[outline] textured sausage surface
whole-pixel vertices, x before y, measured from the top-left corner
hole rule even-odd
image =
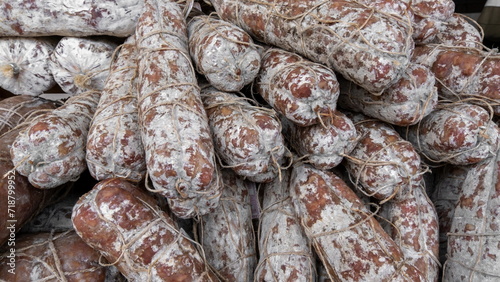
[[[107,268],[99,264],[100,258],[99,253],[86,244],[73,230],[61,233],[45,233],[25,234],[16,238],[15,255],[15,274],[9,273],[8,259],[9,252],[3,253],[0,257],[0,276],[8,281],[66,281],[70,282],[85,281],[105,281]]]
[[[143,1],[135,0],[103,0],[99,1],[87,0],[74,0],[70,1],[64,0],[39,0],[35,2],[31,1],[17,1],[11,2],[1,1],[0,8],[2,12],[2,21],[0,21],[0,36],[47,36],[51,35],[70,36],[109,35],[114,36],[125,37],[131,35],[134,31],[141,9],[143,5]]]
[[[407,263],[413,266],[419,271],[426,281],[438,281],[440,265],[438,257],[439,255],[439,222],[435,207],[428,197],[423,186],[415,186],[404,196],[397,199],[393,199],[383,204],[381,213],[386,218],[387,223],[381,223],[394,240],[400,247]]]
[[[500,254],[500,221],[497,210],[500,205],[500,183],[499,179],[500,171],[500,154],[496,155],[476,164],[469,170],[462,184],[460,197],[455,208],[448,238],[447,259],[443,267],[443,281],[498,281],[500,277],[500,271],[497,267]]]
[[[222,169],[220,173],[221,180],[224,186],[218,206],[214,212],[204,215],[200,218],[199,227],[199,240],[204,252],[207,261],[222,280],[227,281],[253,281],[254,272],[257,261],[256,243],[252,219],[252,211],[248,186],[250,182],[245,180],[236,174],[230,169]]]
[[[18,95],[16,96],[9,97],[0,101],[0,136],[2,135],[26,120],[31,116],[33,116],[47,110],[55,109],[57,105],[53,102],[44,99],[26,95]]]
[[[288,52],[284,50],[275,48],[269,48],[263,55],[261,67],[255,83],[256,92],[262,96],[268,104],[272,106],[277,112],[283,115],[291,121],[301,126],[306,126],[319,123],[319,118],[320,114],[333,112],[336,108],[339,91],[339,85],[335,73],[331,70],[323,65],[312,62],[294,53]]]
[[[103,180],[107,178],[118,177],[126,178],[132,181],[139,181],[144,178],[146,172],[145,155],[140,133],[136,89],[137,65],[137,56],[135,42],[135,37],[131,35],[120,48],[116,58],[111,64],[110,71],[90,126],[86,144],[86,160],[89,171],[96,180]]]
[[[340,164],[345,156],[351,153],[358,141],[358,134],[354,124],[346,115],[339,111],[335,111],[321,117],[322,121],[318,124],[307,126],[299,126],[285,118],[281,119],[283,127],[283,134],[292,148],[296,151],[297,155],[319,169],[330,169]]]
[[[447,247],[448,237],[448,233],[450,230],[455,208],[459,200],[463,182],[467,176],[468,170],[474,167],[473,165],[468,166],[448,164],[440,168],[437,168],[432,171],[436,176],[436,181],[434,187],[434,191],[430,196],[435,207],[439,222],[439,245],[440,243],[439,259],[442,265],[446,260]]]
[[[429,44],[415,47],[414,60],[429,67],[436,77],[437,85],[440,94],[443,98],[454,101],[459,100],[467,100],[472,103],[477,103],[484,106],[486,103],[491,104],[496,115],[500,115],[500,106],[498,105],[500,100],[500,81],[498,78],[500,75],[500,55],[497,50],[484,51],[476,48],[456,46],[449,46],[438,44]],[[468,98],[474,98],[469,101]]]
[[[64,92],[71,95],[75,95],[90,90],[102,90],[107,77],[109,73],[109,69],[113,54],[117,46],[114,42],[105,38],[81,37],[68,36],[60,39],[50,57],[49,64],[50,70],[56,82]]]
[[[0,245],[6,243],[11,237],[11,231],[18,231],[32,218],[39,213],[45,207],[53,202],[58,200],[70,187],[64,187],[53,189],[43,190],[33,187],[29,182],[27,177],[23,176],[16,171],[10,157],[10,148],[15,139],[23,127],[19,126],[6,133],[0,137],[0,205],[5,208],[0,209]]]
[[[453,103],[449,104],[443,104],[436,109],[424,118],[419,123],[408,128],[405,138],[413,144],[415,149],[429,160],[433,162],[444,162],[459,165],[466,165],[476,163],[489,157],[496,154],[496,149],[500,134],[500,130],[496,124],[492,121],[490,116],[486,110],[479,106],[467,103]]]
[[[253,105],[245,98],[232,93],[218,91],[214,88],[210,87],[202,90],[203,103],[207,112],[217,154],[227,167],[231,167],[237,174],[255,182],[268,182],[278,176],[280,165],[284,157],[285,149],[284,141],[281,131],[281,124],[273,110]]]
[[[97,250],[106,258],[108,262],[113,263],[129,281],[218,281],[215,275],[209,268],[194,243],[183,231],[178,229],[172,218],[158,207],[154,198],[125,180],[116,177],[99,182],[91,191],[82,196],[73,209],[72,221],[77,233],[88,245]]]
[[[379,120],[371,119],[361,114],[347,113],[347,116],[353,120],[360,137],[356,146],[349,155],[344,158],[344,164],[350,176],[351,180],[362,192],[383,202],[408,192],[415,183],[420,183],[422,176],[420,172],[421,158],[411,143],[403,139],[395,129],[390,125]]]
[[[64,105],[50,112],[37,117],[30,122],[29,126],[19,133],[10,150],[13,164],[21,175],[27,176],[33,186],[44,189],[53,188],[65,183],[76,180],[87,167],[85,160],[85,145],[90,122],[98,103],[101,93],[97,91],[90,91],[76,95],[67,100]]]
[[[383,229],[374,215],[345,183],[341,179],[331,172],[318,170],[309,165],[303,164],[293,168],[290,184],[290,191],[297,216],[320,259],[325,266],[328,274],[333,281],[423,281],[420,273],[415,268],[404,261],[404,256],[400,248]]]
[[[215,160],[215,152],[206,113],[200,97],[200,90],[197,84],[196,73],[190,59],[188,49],[187,26],[181,5],[172,1],[145,1],[145,8],[138,21],[136,33],[137,46],[140,57],[138,61],[138,106],[141,135],[146,155],[147,172],[152,181],[154,190],[168,199],[170,207],[177,216],[185,218],[208,213],[217,206],[222,186],[217,182]]]
[[[36,96],[53,87],[56,83],[49,67],[49,59],[55,47],[54,40],[46,38],[1,37],[0,40],[0,78],[0,87],[16,95],[29,95]]]
[[[434,109],[438,101],[438,92],[435,86],[435,78],[433,73],[425,66],[411,63],[408,67],[404,74],[395,84],[390,87],[381,95],[373,95],[361,87],[343,78],[339,78],[340,92],[338,103],[340,107],[350,110],[360,112],[366,115],[397,126],[404,126],[417,123]]]
[[[436,39],[432,42],[435,43],[442,44],[450,46],[461,46],[482,49],[483,36],[480,30],[479,24],[473,20],[466,17],[464,14],[455,13],[445,21],[437,23],[438,28],[438,32],[436,35]]]
[[[257,75],[261,64],[261,57],[257,45],[255,45],[252,38],[243,30],[239,27],[231,23],[222,20],[214,16],[204,15],[199,15],[190,20],[188,24],[189,50],[194,63],[199,73],[203,74],[213,87],[223,91],[233,92],[241,90],[244,86],[252,82]]]
[[[238,25],[260,41],[300,54],[311,60],[324,64],[373,93],[380,93],[396,81],[401,76],[409,61],[414,44],[412,37],[411,20],[407,15],[395,17],[353,1],[325,1],[321,0],[301,1],[288,0],[278,3],[274,1],[212,0],[211,2],[221,18]]]
[[[289,187],[291,170],[282,170],[282,181],[277,178],[268,183],[262,184],[260,189],[264,191],[262,198],[262,209],[260,217],[259,234],[259,262],[255,271],[255,281],[315,281],[316,275],[316,259],[314,255],[309,241],[300,223],[295,211],[290,194]]]

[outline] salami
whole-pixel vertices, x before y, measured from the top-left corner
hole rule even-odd
[[[131,36],[120,48],[115,61],[112,62],[109,75],[105,84],[98,104],[90,126],[86,144],[86,160],[89,171],[95,180],[102,180],[114,177],[122,177],[136,182],[142,180],[146,172],[145,155],[140,133],[137,103],[136,85],[137,67],[137,56],[135,42],[135,37]]]
[[[407,66],[414,46],[412,35],[411,21],[408,15],[403,15],[396,17],[354,1],[325,1],[321,0],[307,1],[297,1],[289,0],[278,3],[269,0],[265,1],[249,0],[251,1],[233,0],[229,1],[213,0],[211,2],[218,14],[222,19],[236,24],[260,41],[279,47],[285,50],[297,53],[313,61],[325,64],[345,77],[373,93],[380,93],[398,80]]]
[[[0,87],[10,92],[15,95],[26,95],[37,96],[53,87],[56,83],[49,67],[49,59],[55,47],[55,40],[47,38],[31,38],[9,37],[2,37],[0,40]]]
[[[401,78],[381,95],[373,95],[361,87],[343,78],[338,79],[340,86],[340,94],[338,102],[340,107],[349,110],[359,112],[393,125],[402,126],[412,125],[417,123],[430,113],[436,107],[438,100],[438,92],[435,83],[436,83],[434,75],[427,66],[411,63]]]
[[[409,193],[397,199],[393,199],[383,204],[381,214],[385,215],[388,222],[386,230],[400,247],[405,258],[408,263],[416,268],[421,274],[425,281],[438,281],[440,267],[439,258],[439,223],[437,214],[434,205],[427,196],[423,185],[412,187]]]
[[[500,81],[498,78],[500,74],[500,55],[496,49],[493,49],[488,51],[470,47],[452,46],[448,46],[440,44],[427,44],[415,48],[414,57],[415,61],[429,67],[435,76],[439,93],[442,98],[453,101],[460,100],[465,100],[487,107],[492,106],[496,115],[500,115],[500,108],[499,104],[500,98]]]
[[[156,205],[156,200],[135,186],[125,180],[118,178],[113,178],[99,182],[91,191],[80,198],[73,210],[72,221],[77,234],[90,246],[96,250],[119,269],[122,274],[130,281],[219,281],[208,266],[192,241],[183,231],[178,229],[173,219]]]
[[[439,257],[441,264],[445,263],[446,259],[448,236],[451,226],[456,204],[457,204],[461,195],[462,184],[465,179],[470,168],[474,167],[474,165],[467,166],[446,164],[440,168],[433,169],[433,172],[436,176],[435,190],[430,196],[433,203],[434,204],[439,221],[439,242],[440,246]]]
[[[55,0],[43,0],[34,2],[26,1],[4,2],[0,2],[0,10],[3,11],[2,18],[0,22],[0,36],[47,36],[52,35],[80,37],[94,35],[107,35],[121,37],[126,37],[133,34],[141,9],[143,5],[143,1],[135,0],[107,0],[99,1],[85,0],[77,1]]]
[[[14,273],[9,272],[9,251],[3,253],[0,257],[0,276],[9,281],[105,281],[107,269],[107,267],[100,265],[100,257],[98,253],[86,244],[82,240],[74,231],[69,231],[60,233],[47,233],[25,234],[16,239],[15,254]]]
[[[267,103],[273,107],[276,111],[284,116],[291,121],[300,126],[307,126],[319,123],[320,114],[327,114],[334,111],[337,105],[337,100],[339,96],[339,84],[336,76],[334,72],[325,66],[312,62],[296,54],[275,48],[269,48],[263,55],[261,68],[256,80],[255,85],[256,92],[262,96]]]
[[[482,49],[483,35],[481,31],[480,25],[472,19],[465,16],[464,14],[455,13],[445,21],[438,24],[438,32],[435,39],[433,43],[442,44],[450,46],[462,46],[466,47]]]
[[[499,217],[497,216],[500,198],[499,179],[499,153],[476,164],[468,171],[462,184],[460,196],[454,211],[453,217],[448,235],[447,259],[443,267],[443,281],[496,281],[500,279],[500,270],[493,266],[497,265],[500,252],[499,239]]]
[[[0,138],[0,205],[6,208],[0,209],[0,245],[15,240],[15,233],[19,231],[28,221],[38,214],[48,205],[61,199],[72,186],[67,185],[53,189],[41,190],[32,186],[26,177],[16,172],[9,153],[12,144],[19,133],[28,124],[20,125],[4,134]],[[33,114],[33,117],[37,114]]]
[[[281,124],[273,110],[262,107],[252,105],[247,98],[239,96],[233,93],[221,92],[212,87],[202,89],[203,102],[207,112],[215,146],[215,150],[225,166],[232,168],[237,174],[255,182],[268,182],[278,176],[280,167],[284,159],[285,149],[284,141],[281,131]]]
[[[117,44],[105,38],[87,38],[68,36],[60,39],[52,54],[51,52],[49,63],[50,70],[56,82],[64,92],[71,95],[75,95],[90,90],[94,90],[98,91],[102,90],[109,72],[110,63]]]
[[[500,130],[486,110],[479,106],[467,103],[460,103],[445,104],[441,105],[427,116],[419,123],[408,128],[405,138],[411,142],[416,150],[423,155],[431,162],[444,162],[459,165],[466,165],[476,163],[489,157],[495,154],[498,141],[500,134]]]
[[[384,203],[392,198],[396,198],[409,192],[413,186],[420,182],[422,178],[421,169],[421,160],[420,156],[410,142],[402,138],[396,130],[391,126],[381,121],[371,119],[361,114],[356,114],[347,112],[347,116],[353,120],[360,137],[356,146],[349,155],[344,158],[344,164],[355,186],[368,196],[372,196]]]
[[[227,281],[253,281],[255,266],[257,262],[256,240],[254,234],[249,188],[250,182],[245,180],[236,174],[230,169],[222,169],[220,173],[224,187],[218,207],[211,213],[201,216],[199,224],[199,241],[204,251],[206,260],[222,280]]]
[[[100,97],[100,91],[88,91],[72,97],[62,106],[50,112],[37,117],[30,122],[29,126],[20,132],[10,149],[13,164],[21,175],[26,176],[34,187],[44,189],[50,189],[71,181],[75,181],[87,167],[85,160],[85,144],[90,123]]]
[[[346,155],[349,155],[356,145],[358,140],[358,135],[354,123],[345,115],[339,111],[335,111],[327,115],[321,117],[321,123],[309,126],[299,126],[290,121],[285,118],[281,119],[283,127],[283,134],[292,148],[296,151],[296,155],[319,169],[330,169],[335,167],[340,164]]]
[[[289,187],[291,170],[289,169],[282,172],[282,180],[276,179],[269,183],[261,184],[261,190],[263,190],[262,211],[260,216],[259,233],[259,262],[255,271],[255,281],[315,281],[316,276],[316,260],[310,242],[303,229],[295,212],[290,195]]]
[[[293,167],[290,185],[292,199],[297,215],[306,233],[319,257],[324,264],[331,281],[424,281],[417,269],[404,261],[404,255],[399,247],[382,228],[372,213],[348,186],[338,177],[331,172],[318,170],[309,165],[304,164]]]
[[[206,113],[202,103],[194,69],[188,51],[187,24],[180,4],[172,1],[157,1],[147,0],[142,14],[138,21],[136,33],[137,48],[141,55],[138,61],[138,106],[141,135],[145,151],[147,172],[152,181],[154,191],[166,197],[172,210],[178,217],[187,218],[205,214],[212,211],[217,206],[222,186],[218,183],[215,162],[215,152]]]
[[[261,64],[261,57],[257,46],[246,32],[237,26],[222,20],[212,15],[199,15],[192,18],[188,23],[189,50],[194,63],[199,73],[203,74],[212,86],[220,90],[230,92],[239,91],[246,85],[252,82],[257,75]]]
[[[53,102],[40,98],[27,95],[18,95],[16,96],[9,97],[0,101],[0,136],[32,117],[44,111],[55,109],[57,105]]]

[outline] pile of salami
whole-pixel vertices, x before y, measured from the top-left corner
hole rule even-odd
[[[483,32],[474,20],[456,13],[453,0],[183,0],[115,0],[91,1],[36,0],[0,2],[3,15],[0,25],[0,281],[420,281],[500,281],[500,52],[482,45]]]

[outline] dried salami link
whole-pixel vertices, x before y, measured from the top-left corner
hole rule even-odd
[[[443,21],[447,21],[452,17],[455,10],[455,2],[451,0],[437,0],[433,1],[423,0],[403,0],[409,3],[409,7],[412,15],[413,15],[412,22],[412,27],[414,28],[413,37],[416,44],[426,44],[435,40],[440,30],[440,25]]]
[[[451,17],[444,21],[437,24],[438,28],[438,32],[435,39],[432,43],[441,44],[451,46],[461,46],[482,49],[483,35],[479,24],[472,19],[462,14],[454,13]]]
[[[335,111],[321,116],[321,123],[309,126],[299,126],[290,121],[285,118],[280,119],[283,126],[283,134],[292,148],[296,151],[298,157],[303,158],[315,167],[319,169],[331,169],[340,164],[346,155],[349,155],[356,145],[358,140],[358,134],[354,124],[348,117],[339,111]]]
[[[9,252],[4,252],[0,257],[0,276],[8,281],[105,281],[107,269],[107,267],[101,265],[99,253],[90,247],[72,230],[61,233],[47,233],[25,234],[16,239],[14,271],[16,273],[9,272]]]
[[[138,22],[136,33],[137,46],[139,54],[138,105],[142,140],[145,148],[147,172],[153,183],[154,191],[168,198],[171,209],[178,217],[185,218],[205,214],[212,211],[217,206],[222,186],[218,182],[215,161],[215,152],[206,113],[201,100],[195,72],[189,56],[186,22],[180,4],[172,1],[157,1],[147,0],[145,4],[145,8]]]
[[[405,138],[413,144],[415,149],[429,160],[433,162],[444,162],[459,165],[467,165],[479,162],[496,154],[500,133],[500,129],[491,119],[491,117],[486,110],[479,106],[467,103],[458,103],[442,104],[417,124],[412,126],[407,129]]]
[[[263,54],[262,65],[254,85],[257,93],[261,95],[267,103],[273,107],[277,112],[285,116],[286,118],[300,126],[307,126],[319,123],[319,118],[320,114],[333,112],[336,108],[339,95],[339,84],[336,76],[334,72],[325,66],[310,61],[296,54],[275,48],[270,48]]]
[[[249,190],[248,186],[252,184],[236,174],[230,169],[222,169],[220,173],[224,188],[218,206],[214,212],[204,215],[200,218],[199,227],[199,240],[204,252],[207,261],[218,275],[224,281],[253,281],[255,267],[257,260],[256,244],[252,219],[252,213]]]
[[[36,112],[23,123],[12,129],[0,137],[0,205],[6,208],[0,209],[0,246],[8,242],[14,232],[18,232],[25,224],[42,211],[47,206],[54,202],[58,201],[65,196],[71,187],[70,185],[66,185],[53,189],[40,190],[34,187],[29,183],[28,178],[16,172],[9,153],[11,146],[18,135],[22,130],[28,126],[29,120],[37,115],[42,114],[42,111]],[[15,224],[12,225],[12,222],[8,220],[14,220]]]
[[[439,258],[439,228],[438,217],[434,205],[427,196],[423,186],[414,186],[409,193],[400,198],[391,200],[383,204],[381,208],[381,214],[384,214],[388,222],[386,230],[400,247],[407,263],[415,267],[421,274],[425,281],[438,281],[440,267]],[[386,224],[382,223],[383,227]]]
[[[232,168],[237,174],[255,182],[269,182],[279,175],[280,166],[283,162],[286,149],[281,131],[281,125],[274,110],[252,105],[247,98],[239,96],[234,93],[221,92],[212,87],[202,89],[202,97],[209,121],[217,154],[224,163],[223,165]]]
[[[435,207],[439,222],[439,245],[440,243],[439,260],[442,265],[446,259],[448,236],[450,229],[456,204],[458,203],[461,193],[462,185],[468,172],[473,166],[465,166],[448,164],[440,168],[437,168],[432,171],[436,176],[436,180],[434,187],[434,191],[430,196]]]
[[[259,227],[259,262],[255,271],[255,281],[316,281],[316,259],[311,248],[311,245],[303,229],[295,212],[290,195],[289,188],[291,169],[282,171],[282,181],[277,178],[268,183],[262,184],[261,188],[264,192]]]
[[[49,67],[49,60],[50,56],[54,50],[56,42],[52,39],[46,38],[31,38],[5,37],[0,39],[0,87],[10,92],[15,95],[26,95],[37,96],[53,87],[56,83]]]
[[[215,275],[209,268],[194,243],[183,231],[178,229],[174,221],[156,205],[156,200],[135,186],[123,179],[114,178],[99,182],[92,190],[80,198],[73,210],[72,219],[76,232],[88,245],[97,250],[106,258],[108,262],[116,266],[129,281],[218,281]]]
[[[500,254],[500,217],[498,217],[498,208],[500,204],[499,174],[500,170],[500,156],[498,152],[494,156],[472,166],[462,183],[460,197],[455,208],[448,238],[447,259],[443,267],[443,281],[498,281],[500,277],[500,269],[496,267]]]
[[[246,1],[238,0],[225,1],[219,0],[210,1],[220,17],[241,27],[254,37],[263,42],[300,54],[313,61],[324,64],[373,93],[380,93],[400,78],[408,64],[414,44],[412,37],[411,20],[407,15],[396,17],[353,1],[326,1],[322,0],[308,1],[301,1],[289,0],[280,2],[255,0]]]
[[[112,63],[109,74],[90,126],[86,146],[86,160],[89,171],[96,180],[102,180],[115,177],[120,177],[137,182],[143,179],[146,172],[145,155],[140,133],[136,89],[137,65],[137,56],[135,41],[135,37],[131,35],[120,48],[116,58]]]
[[[76,180],[87,167],[85,160],[85,145],[91,120],[97,106],[101,93],[97,91],[89,91],[72,97],[62,106],[31,121],[29,126],[19,133],[10,150],[12,161],[17,171],[22,175],[27,176],[33,186],[43,189],[53,188],[65,183]]]
[[[18,125],[22,123],[32,117],[38,113],[56,108],[56,103],[40,98],[27,95],[18,95],[16,96],[9,97],[0,101],[0,136],[1,136]]]
[[[455,46],[449,46],[438,44],[427,44],[415,48],[414,57],[415,61],[424,65],[428,66],[435,75],[440,97],[453,101],[460,100],[464,100],[487,107],[492,106],[494,110],[495,115],[500,115],[500,81],[498,78],[500,75],[500,54],[494,49],[487,51],[475,48]]]
[[[204,75],[211,85],[220,90],[225,91],[232,92],[241,90],[244,86],[252,82],[257,75],[261,64],[261,57],[257,46],[246,32],[237,26],[222,20],[212,15],[200,15],[191,19],[188,24],[188,33],[190,54],[196,67],[198,72]]]
[[[0,36],[47,36],[51,35],[68,36],[75,36],[106,35],[122,37],[126,37],[133,34],[137,20],[143,5],[143,1],[135,0],[116,0],[112,1],[108,0],[97,1],[87,0],[78,1],[54,0],[38,0],[35,2],[29,2],[21,1],[0,3],[0,9],[2,11],[2,21],[0,21]]]
[[[405,126],[417,123],[430,113],[436,107],[438,100],[438,92],[435,86],[435,77],[428,67],[422,65],[411,63],[406,70],[404,74],[395,84],[390,87],[381,95],[373,95],[361,87],[342,78],[338,79],[340,86],[339,107],[353,111],[360,112],[366,115],[397,126]]]
[[[318,170],[307,164],[301,164],[293,168],[290,183],[292,199],[297,215],[307,235],[319,257],[326,268],[329,276],[334,281],[424,281],[417,269],[405,262],[403,254],[399,247],[382,228],[374,215],[345,183],[333,173],[326,171]]]
[[[372,196],[381,201],[382,203],[392,198],[406,194],[416,183],[420,183],[422,176],[420,167],[421,165],[421,158],[413,146],[409,141],[403,139],[395,129],[390,125],[379,120],[373,120],[361,114],[348,113],[347,116],[353,120],[360,137],[356,146],[349,155],[344,158],[344,164],[355,186],[368,196]]]
[[[64,92],[71,95],[75,95],[90,90],[102,90],[109,73],[109,69],[113,54],[117,46],[117,44],[105,38],[86,38],[69,36],[61,38],[50,57],[49,66],[56,82]]]

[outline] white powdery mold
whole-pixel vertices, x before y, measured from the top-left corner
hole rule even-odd
[[[500,203],[500,197],[498,187],[499,181],[499,154],[471,166],[460,186],[460,196],[456,204],[448,236],[447,251],[446,255],[447,259],[443,267],[443,281],[448,282],[461,280],[494,282],[499,280],[500,272],[496,266],[500,257],[499,234],[500,221],[498,216]]]
[[[275,48],[270,48],[263,55],[261,68],[255,82],[255,89],[266,101],[271,106],[279,113],[283,115],[291,121],[301,126],[307,126],[319,123],[320,116],[335,111],[339,94],[339,85],[335,73],[327,67],[308,60],[294,53]]]
[[[408,128],[406,137],[414,146],[417,150],[429,160],[436,163],[443,162],[458,165],[467,165],[479,162],[496,154],[500,132],[499,128],[491,119],[490,114],[483,108],[479,106],[467,103],[453,103],[448,105],[443,104],[426,117],[419,123]]]
[[[231,23],[222,20],[214,16],[200,15],[192,18],[188,23],[188,33],[190,54],[197,69],[197,71],[205,76],[212,86],[222,91],[232,92],[241,90],[244,86],[252,82],[257,75],[261,64],[261,59],[258,48],[251,37],[243,30],[239,27]]]
[[[397,80],[407,66],[414,46],[410,15],[406,14],[396,17],[353,1],[339,3],[326,1],[311,1],[298,3],[290,0],[278,4],[273,1],[250,1],[246,2],[237,0],[227,1],[217,0],[212,3],[219,16],[223,19],[235,23],[260,41],[300,54],[313,61],[324,64],[373,93],[380,93]]]
[[[202,216],[199,221],[198,228],[198,239],[204,251],[204,255],[207,261],[218,275],[225,281],[254,281],[254,271],[257,261],[256,245],[252,217],[252,211],[248,186],[254,184],[245,180],[230,169],[221,169],[220,173],[221,181],[225,184],[218,207],[211,213]]]
[[[186,279],[192,281],[217,281],[216,277],[210,269],[196,247],[195,242],[179,229],[171,217],[159,208],[155,199],[140,188],[123,179],[113,178],[99,182],[90,192],[80,198],[73,211],[72,221],[76,231],[84,241],[102,254],[108,261],[113,263],[129,281],[169,281]],[[112,209],[99,209],[107,205]],[[112,214],[105,214],[113,209]],[[119,251],[115,247],[120,247]]]
[[[294,148],[298,157],[302,157],[318,169],[330,169],[335,167],[341,163],[345,156],[349,154],[355,147],[358,140],[358,134],[353,122],[349,118],[339,111],[335,111],[320,118],[323,120],[318,124],[307,126],[299,126],[285,118],[281,118],[281,122],[283,126],[283,135],[289,142],[290,146]]]
[[[253,106],[248,99],[233,93],[221,92],[212,87],[202,89],[202,98],[207,112],[216,152],[225,165],[233,169],[237,174],[255,182],[267,182],[278,176],[279,168],[284,158],[285,150],[284,139],[281,133],[281,124],[273,110],[257,106]]]
[[[344,79],[339,78],[341,92],[338,103],[345,109],[360,112],[366,115],[397,126],[406,126],[418,123],[423,118],[426,116],[436,107],[438,99],[438,92],[434,75],[429,68],[423,65],[410,63],[403,76],[395,84],[390,87],[381,95],[374,95],[357,85]]]
[[[288,281],[292,279],[295,281],[315,281],[316,273],[316,263],[310,242],[303,229],[295,212],[289,192],[289,183],[291,170],[282,170],[282,179],[275,178],[272,182],[263,184],[261,188],[264,192],[262,206],[262,212],[260,218],[259,235],[259,262],[255,271],[255,278],[259,281],[271,281],[275,279],[278,281]]]
[[[26,95],[37,96],[53,87],[56,83],[49,67],[49,60],[50,56],[54,50],[56,43],[55,39],[41,38],[2,37],[0,40],[0,87],[15,95]]]
[[[138,56],[135,45],[135,37],[131,36],[120,48],[116,58],[111,64],[110,72],[102,92],[102,95],[91,123],[86,144],[86,159],[90,173],[98,181],[114,177],[121,177],[137,182],[143,179],[146,173],[145,154],[140,133],[136,92],[137,62]]]
[[[388,124],[378,120],[371,119],[361,114],[348,113],[347,116],[353,120],[360,137],[356,146],[349,155],[345,157],[345,166],[353,183],[366,195],[375,197],[383,203],[391,198],[406,194],[415,183],[419,183],[422,176],[420,172],[421,160],[419,155],[412,144],[408,141],[404,140],[394,128]]]
[[[218,182],[215,164],[215,154],[206,112],[203,107],[195,71],[188,53],[187,26],[183,8],[179,3],[165,1],[145,1],[145,8],[138,22],[136,32],[136,43],[140,56],[138,62],[138,106],[142,140],[146,155],[146,167],[154,187],[153,191],[166,197],[174,207],[172,211],[179,217],[186,218],[204,214],[213,210],[217,205],[221,187]]]
[[[68,36],[60,39],[50,57],[49,66],[55,80],[64,92],[71,95],[75,95],[90,90],[102,90],[109,73],[109,69],[113,54],[118,44],[106,39],[92,38],[85,38]]]
[[[13,163],[20,174],[28,177],[31,184],[36,187],[44,189],[53,188],[65,183],[76,180],[87,167],[85,160],[85,144],[90,123],[100,97],[100,91],[88,91],[75,96],[66,101],[64,105],[31,121],[29,126],[19,133],[10,150]]]
[[[0,2],[0,10],[5,12],[3,12],[0,24],[0,36],[51,36],[55,35],[60,36],[69,36],[82,37],[96,35],[105,35],[121,37],[126,37],[134,33],[137,20],[142,9],[143,1],[135,0],[98,1],[88,0],[42,0],[35,3],[15,2]]]
[[[290,192],[296,213],[308,237],[315,249],[322,263],[326,266],[330,279],[341,281],[360,281],[364,280],[393,281],[405,280],[420,279],[418,272],[411,266],[405,263],[403,255],[400,249],[379,224],[374,215],[345,183],[333,173],[316,169],[309,165],[303,164],[294,167],[290,181]]]

